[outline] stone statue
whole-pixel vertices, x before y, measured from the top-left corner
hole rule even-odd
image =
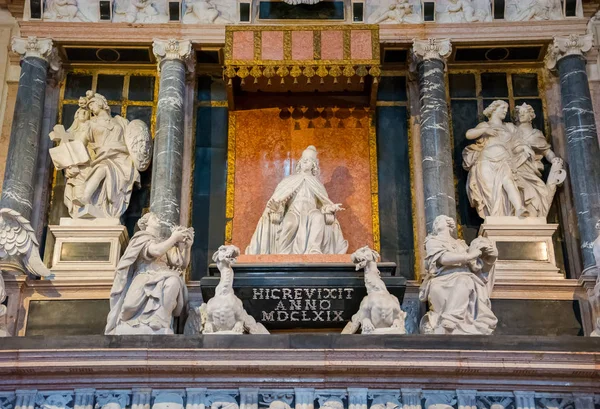
[[[72,396],[68,393],[53,393],[46,397],[38,395],[36,399],[37,407],[41,409],[68,409],[70,404],[73,400]]]
[[[194,233],[193,229],[180,226],[171,226],[171,237],[165,238],[160,236],[162,221],[152,212],[146,214],[138,221],[139,231],[134,234],[118,264],[110,296],[110,309],[104,334],[111,335],[136,334],[173,334],[172,321],[173,316],[179,316],[187,302],[187,290],[183,276],[189,262]]]
[[[517,183],[515,174],[513,170],[513,143],[515,139],[516,128],[513,124],[503,122],[508,111],[508,103],[500,100],[491,103],[484,111],[484,115],[488,118],[487,122],[479,123],[476,128],[467,131],[466,138],[470,140],[478,139],[477,143],[467,146],[463,152],[463,168],[469,171],[467,182],[467,194],[472,207],[476,209],[481,218],[488,216],[523,216],[527,214]]]
[[[168,22],[169,18],[165,11],[159,11],[155,3],[151,0],[115,0],[112,21],[115,22],[140,23],[164,23]]]
[[[56,147],[49,150],[56,169],[64,169],[67,180],[65,188],[64,201],[72,218],[119,218],[127,209],[134,185],[140,182],[140,172],[148,168],[152,155],[152,140],[147,125],[141,120],[130,121],[117,115],[112,118],[106,97],[89,90],[79,101],[80,107],[76,113],[73,124],[67,132],[62,125],[56,125],[50,135],[51,140],[61,143]]]
[[[445,9],[436,13],[436,21],[440,23],[478,22],[491,21],[491,12],[489,2],[483,7],[478,7],[473,0],[447,0]]]
[[[562,18],[562,9],[560,0],[507,0],[505,18],[508,21],[528,21],[532,20],[536,21],[545,20],[556,20]]]
[[[254,318],[247,313],[244,309],[241,300],[235,295],[232,287],[234,275],[231,265],[235,262],[240,253],[239,249],[235,246],[231,245],[224,245],[219,247],[218,251],[213,255],[213,259],[217,264],[220,274],[220,280],[215,290],[215,295],[207,303],[200,306],[200,317],[202,321],[202,333],[237,334],[249,333],[252,334],[267,334],[269,333],[261,323],[257,323]]]
[[[295,174],[289,176],[280,182],[269,200],[252,238],[250,244],[246,249],[245,254],[345,254],[348,247],[348,241],[344,240],[340,225],[335,216],[338,211],[343,210],[340,204],[333,203],[329,198],[324,186],[318,178],[320,172],[316,148],[311,145],[304,150],[301,158],[295,166]]]
[[[405,320],[406,314],[401,308],[397,297],[389,293],[384,283],[380,277],[380,273],[377,267],[378,253],[366,246],[359,249],[351,256],[352,262],[356,264],[356,270],[364,269],[364,277],[367,294],[361,302],[358,312],[352,316],[351,320],[343,329],[342,334],[349,334],[356,333],[360,326],[362,334],[405,334]]]
[[[517,184],[522,193],[524,204],[529,215],[541,217],[546,217],[550,209],[557,187],[563,183],[566,177],[563,160],[555,154],[541,131],[533,128],[532,121],[535,117],[534,109],[529,105],[525,103],[517,108],[518,122],[516,147],[524,142],[529,148],[514,153],[516,160],[515,166],[517,174]],[[544,168],[542,157],[552,164],[546,183],[541,179]]]
[[[420,322],[420,331],[425,334],[484,335],[492,334],[497,324],[497,319],[491,309],[488,284],[488,280],[498,254],[497,249],[489,239],[482,237],[475,238],[469,247],[463,240],[456,240],[452,235],[456,227],[453,219],[447,216],[441,215],[434,220],[432,231],[425,240],[426,259],[426,274],[420,288],[419,299],[429,304],[429,310]]]
[[[183,18],[183,23],[217,24],[227,24],[232,22],[224,17],[217,7],[209,0],[192,0],[187,2],[186,3],[186,9]]]
[[[372,14],[369,18],[369,23],[373,24],[388,23],[392,24],[397,23],[421,23],[421,16],[414,12],[414,7],[409,0],[393,0],[389,5],[381,7]]]
[[[47,0],[46,3],[43,16],[44,20],[74,22],[95,22],[99,20],[93,13],[80,5],[77,0]]]
[[[530,122],[536,117],[532,107],[526,104],[518,107],[519,123],[518,128],[511,123],[503,122],[508,110],[508,104],[504,101],[499,100],[491,103],[484,111],[489,121],[478,124],[476,128],[467,131],[466,136],[469,140],[477,139],[477,142],[466,147],[463,152],[463,168],[469,171],[467,182],[467,194],[471,204],[482,218],[489,216],[521,216],[546,217],[549,210],[558,185],[562,184],[566,176],[562,160],[554,154],[541,131],[534,129]],[[541,159],[545,158],[553,164],[546,183],[541,178],[543,167]]]

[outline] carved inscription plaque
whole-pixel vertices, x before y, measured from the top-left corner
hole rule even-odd
[[[358,311],[360,303],[366,294],[362,272],[355,272],[354,265],[350,264],[346,267],[308,266],[283,266],[279,272],[275,267],[266,268],[259,266],[251,267],[234,265],[235,276],[234,281],[234,292],[242,301],[247,312],[270,330],[285,329],[332,329],[341,328]],[[382,277],[389,291],[402,301],[406,281],[403,277],[393,276],[395,264],[392,268],[382,269]],[[219,281],[218,273],[211,267],[211,274],[217,275],[204,277],[201,281],[202,294],[205,301],[211,298]]]
[[[89,261],[110,261],[110,255],[111,243],[107,242],[69,242],[67,243],[62,243],[60,255],[60,261],[67,261],[82,262]]]

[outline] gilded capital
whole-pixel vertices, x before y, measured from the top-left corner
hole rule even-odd
[[[591,49],[593,45],[593,34],[587,34],[583,35],[575,34],[571,34],[564,36],[555,36],[552,44],[549,46],[545,61],[548,69],[555,69],[557,61],[565,57],[571,55],[583,55]]]
[[[446,58],[450,56],[452,49],[451,43],[449,39],[444,39],[431,38],[427,39],[413,39],[413,47],[412,51],[414,59],[418,61],[421,60],[437,59],[445,61]]]
[[[20,55],[22,59],[29,57],[37,57],[46,60],[52,70],[57,71],[60,69],[60,61],[55,47],[53,47],[53,40],[46,38],[38,38],[34,36],[25,38],[21,37],[13,37],[11,43],[12,51]]]
[[[190,40],[184,40],[170,39],[166,40],[154,39],[153,44],[153,52],[157,59],[159,65],[164,60],[182,60],[190,71],[192,67],[191,64],[193,60],[192,44]]]

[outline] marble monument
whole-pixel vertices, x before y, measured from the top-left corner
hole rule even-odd
[[[419,292],[419,300],[429,303],[429,310],[421,320],[420,333],[427,334],[481,335],[492,335],[498,320],[491,309],[490,294],[493,283],[493,267],[498,255],[495,245],[485,237],[477,237],[469,246],[462,240],[455,239],[453,236],[456,226],[454,219],[441,215],[434,220],[432,231],[425,240],[425,261],[426,273]]]
[[[348,248],[348,241],[344,240],[340,224],[336,218],[336,212],[343,210],[341,204],[332,202],[323,184],[319,179],[320,171],[316,148],[311,145],[304,150],[294,169],[295,173],[287,177],[279,183],[270,199],[259,221],[250,243],[244,254],[345,254]]]
[[[68,22],[97,22],[99,18],[97,9],[98,9],[97,3],[90,3],[79,0],[47,0],[46,3],[43,15],[44,20]]]
[[[210,0],[190,0],[185,3],[185,12],[182,21],[184,23],[216,24],[226,24],[234,22],[226,17],[219,7],[222,4],[216,4]]]
[[[342,334],[349,334],[356,333],[360,328],[362,334],[405,334],[405,322],[406,314],[401,308],[398,299],[387,290],[385,283],[381,280],[379,271],[377,267],[377,262],[380,254],[366,246],[359,249],[351,255],[352,262],[356,264],[356,270],[364,269],[364,278],[367,295],[363,299],[360,305],[358,312],[352,316],[351,320],[343,329]]]
[[[189,263],[194,234],[193,229],[180,226],[171,226],[170,238],[161,237],[161,221],[156,214],[150,212],[144,215],[138,222],[139,231],[133,236],[118,264],[110,294],[110,309],[104,334],[111,335],[136,334],[173,334],[172,317],[180,315],[187,303],[187,290],[184,274]]]

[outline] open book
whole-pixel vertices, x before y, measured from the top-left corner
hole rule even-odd
[[[86,147],[81,141],[77,140],[71,141],[64,141],[58,146],[50,149],[49,152],[52,160],[57,170],[61,170],[71,166],[75,166],[87,163],[90,159],[90,157]]]

